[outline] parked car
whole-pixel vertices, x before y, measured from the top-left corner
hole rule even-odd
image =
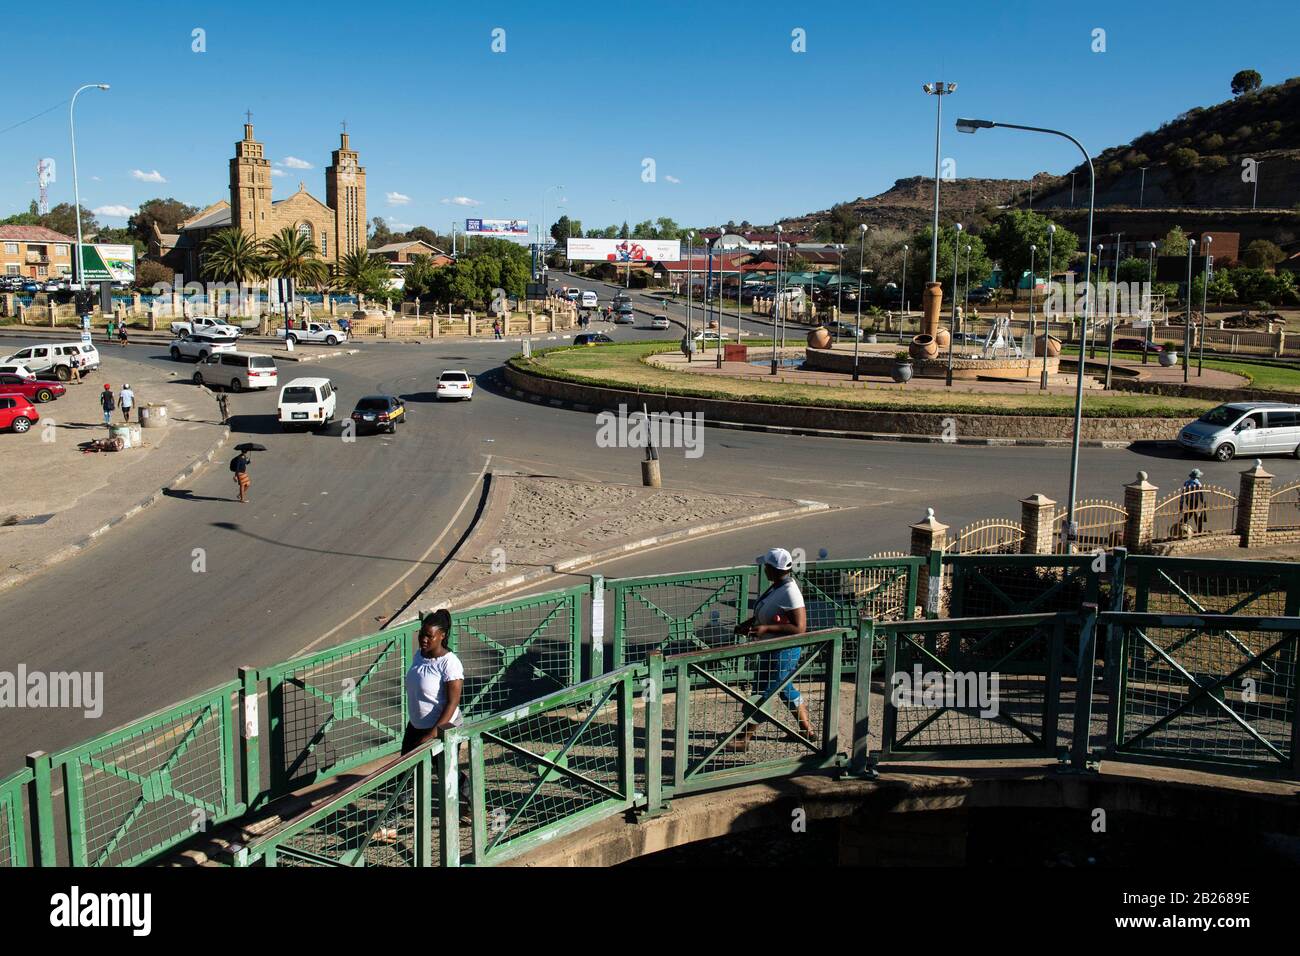
[[[191,333],[183,335],[171,343],[169,350],[172,360],[179,360],[183,358],[193,359],[199,362],[205,362],[212,354],[234,351],[237,346],[235,337],[203,333]]]
[[[610,344],[615,341],[608,335],[603,333],[581,333],[574,336],[573,345],[583,345]]]
[[[444,370],[439,377],[436,389],[436,395],[438,399],[457,399],[472,400],[474,388],[474,379],[464,370]]]
[[[309,322],[304,325],[300,323],[291,329],[280,328],[277,332],[277,336],[287,341],[321,343],[332,346],[348,340],[348,333],[327,323],[321,322]]]
[[[211,317],[196,317],[190,320],[178,320],[170,323],[170,330],[176,337],[191,333],[205,333],[236,338],[242,334],[241,328],[219,319]]]
[[[1125,337],[1114,339],[1113,348],[1118,351],[1146,351],[1151,354],[1163,352],[1163,348],[1159,343],[1149,342],[1138,338]]]
[[[1210,410],[1180,431],[1177,443],[1185,449],[1223,461],[1228,461],[1237,456],[1256,456],[1266,454],[1289,454],[1300,458],[1300,405],[1281,403],[1258,403],[1242,402],[1222,404]]]
[[[982,286],[969,290],[968,301],[973,304],[987,304],[992,302],[995,297],[995,293],[993,289]]]
[[[220,386],[239,393],[245,389],[265,389],[275,387],[278,383],[278,372],[273,358],[267,355],[231,350],[211,355],[205,360],[200,362],[191,378],[196,385]]]
[[[41,381],[14,374],[0,373],[0,394],[17,394],[36,403],[47,403],[65,394],[67,388],[59,382]]]
[[[666,330],[671,328],[671,324],[669,318],[665,315],[657,315],[651,318],[651,328],[658,330]]]
[[[616,324],[635,324],[635,312],[629,301],[619,305],[614,314],[612,321]]]
[[[39,377],[51,374],[63,382],[71,378],[71,359],[74,354],[80,357],[83,372],[94,370],[100,366],[100,358],[97,348],[88,342],[64,342],[44,343],[27,347],[0,359],[0,364],[22,364]]]
[[[406,422],[406,409],[403,400],[390,395],[379,394],[361,397],[351,415],[357,432],[376,431],[385,431],[391,434],[395,433],[397,424]]]
[[[0,364],[0,374],[6,374],[17,375],[25,378],[36,379],[37,377],[24,363],[10,363]]]
[[[40,417],[32,403],[23,396],[12,395],[0,395],[0,430],[9,429],[16,433],[25,433]]]
[[[850,339],[862,337],[862,331],[853,323],[843,321],[825,322],[825,326],[832,336],[848,337]]]
[[[278,418],[282,427],[286,431],[295,426],[312,427],[325,427],[332,421],[336,411],[337,391],[329,379],[318,377],[300,377],[292,380],[281,389],[278,402]]]
[[[582,293],[576,288],[567,288],[564,293],[564,297],[569,301],[577,301]]]
[[[581,293],[580,304],[581,308],[593,309],[598,307],[599,301],[596,292],[588,290]]]
[[[696,342],[706,344],[704,345],[712,344],[716,345],[719,341],[723,342],[727,341],[727,335],[716,329],[704,329],[695,332],[693,337]]]

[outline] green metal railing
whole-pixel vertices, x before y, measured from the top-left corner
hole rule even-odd
[[[236,791],[233,703],[240,684],[234,681],[83,744],[40,758],[32,772],[48,786],[51,771],[59,774],[64,796],[68,861],[72,866],[128,866],[144,862],[216,824],[240,815],[246,808]],[[55,863],[53,840],[40,840],[43,866]],[[52,810],[46,798],[37,809],[48,820]]]
[[[807,626],[810,631],[832,628],[849,628],[843,650],[843,666],[846,672],[855,672],[858,655],[858,624],[867,617],[878,622],[909,620],[915,617],[919,577],[926,573],[927,559],[922,557],[901,557],[809,562],[802,571],[796,569],[794,576],[803,594],[807,611]],[[882,642],[872,647],[872,673],[877,672],[884,662],[884,646]]]
[[[27,867],[28,818],[25,810],[25,793],[30,787],[34,777],[31,768],[25,768],[0,781],[0,867]]]
[[[1300,564],[1291,562],[1234,561],[1130,555],[1127,559],[1124,583],[1126,593],[1125,609],[1140,612],[1183,614],[1237,614],[1255,616],[1294,616],[1300,613]]]
[[[1111,566],[1109,553],[1100,558],[1095,555],[944,555],[942,562],[950,577],[948,617],[981,617],[1076,610],[1084,603],[1097,604],[1102,600],[1101,585],[1103,576]]]

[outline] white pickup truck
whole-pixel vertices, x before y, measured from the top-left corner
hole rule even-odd
[[[205,333],[215,335],[237,337],[242,334],[242,329],[216,318],[208,317],[197,317],[191,320],[185,320],[175,321],[170,324],[170,330],[174,335],[181,336],[190,333]]]
[[[327,344],[332,346],[348,340],[348,333],[330,324],[322,322],[308,322],[304,325],[298,322],[292,329],[280,328],[277,332],[278,337],[295,343],[300,342],[310,342]]]

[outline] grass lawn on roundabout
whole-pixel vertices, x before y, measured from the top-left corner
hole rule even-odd
[[[531,358],[516,356],[509,363],[519,370],[561,380],[613,388],[636,389],[705,398],[844,408],[1015,415],[1026,414],[1057,416],[1073,415],[1074,393],[1064,394],[962,392],[889,384],[860,389],[831,386],[762,382],[680,373],[648,364],[644,359],[651,354],[678,350],[679,342],[642,342],[589,346],[566,346],[535,352]],[[1130,393],[1107,395],[1085,391],[1083,415],[1094,417],[1195,418],[1216,403],[1199,400]],[[750,348],[763,346],[762,340],[750,340]],[[705,361],[714,361],[710,350]]]
[[[1204,367],[1223,371],[1243,376],[1250,382],[1250,387],[1262,390],[1300,393],[1300,368],[1254,363],[1240,360],[1226,359],[1207,353],[1204,363]],[[1140,361],[1141,352],[1116,349],[1115,356]],[[1196,384],[1197,356],[1194,352],[1191,361],[1189,383]],[[1106,347],[1103,340],[1096,350],[1097,358],[1088,361],[1105,361]],[[1069,345],[1062,349],[1063,354],[1078,354],[1077,346]],[[1150,358],[1150,364],[1158,364],[1158,357],[1153,354]]]

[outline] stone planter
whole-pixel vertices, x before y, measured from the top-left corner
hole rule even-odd
[[[822,349],[829,348],[832,343],[831,335],[827,329],[823,326],[819,326],[809,331],[807,335],[807,345],[812,348]]]
[[[1166,350],[1159,353],[1159,364],[1163,367],[1173,367],[1178,365],[1179,361],[1179,353],[1175,350]]]
[[[877,344],[877,335],[873,333],[867,335],[865,339],[866,344]]]
[[[909,353],[913,359],[922,360],[934,359],[938,353],[938,347],[933,335],[926,334],[915,336],[909,346]]]
[[[909,362],[898,362],[893,367],[891,371],[891,376],[896,383],[905,383],[913,377],[913,365]]]
[[[1046,338],[1046,348],[1048,357],[1055,357],[1059,356],[1061,349],[1061,340],[1053,336],[1045,336],[1041,335],[1035,338],[1035,355],[1041,358],[1044,354],[1044,342]]]

